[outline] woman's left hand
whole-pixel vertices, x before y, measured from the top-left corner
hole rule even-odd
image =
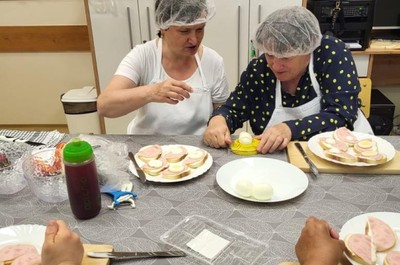
[[[266,129],[261,135],[255,136],[255,138],[260,140],[260,143],[258,144],[257,151],[264,154],[267,153],[272,153],[278,150],[282,150],[287,146],[291,139],[292,135],[291,131],[288,125],[284,123],[281,123]]]

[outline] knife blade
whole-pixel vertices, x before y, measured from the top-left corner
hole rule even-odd
[[[9,142],[24,143],[35,146],[44,145],[44,143],[36,142],[22,139],[16,138],[9,136],[0,135],[0,141]]]
[[[299,142],[296,142],[295,145],[302,155],[305,160],[309,166],[311,170],[311,173],[316,177],[317,177],[319,173],[318,169],[315,165],[309,158],[305,151]]]
[[[181,257],[186,256],[186,252],[175,250],[177,251],[165,251],[143,252],[117,252],[113,251],[109,252],[87,252],[87,256],[94,258],[100,258],[121,259],[135,259],[146,258],[167,257]]]
[[[146,176],[145,174],[138,164],[133,153],[131,152],[128,153],[130,159],[132,162],[135,168],[140,180],[141,180],[142,183],[145,183],[147,179],[146,180]]]

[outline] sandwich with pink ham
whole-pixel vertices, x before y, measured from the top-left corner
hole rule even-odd
[[[320,137],[319,139],[319,143],[321,147],[325,150],[330,150],[328,149],[336,148],[343,152],[347,152],[349,148],[347,143],[335,139],[330,137]]]
[[[356,136],[350,130],[345,127],[339,127],[341,128],[337,128],[333,133],[333,138],[339,141],[347,143],[349,146],[353,146],[358,140]]]
[[[348,256],[353,260],[363,265],[375,265],[377,259],[375,246],[372,244],[371,237],[367,235],[361,234],[350,234],[344,239],[345,245],[345,251]]]
[[[171,163],[175,163],[181,161],[185,158],[188,153],[187,149],[184,146],[174,145],[168,150],[167,150],[164,156],[164,157],[167,161]]]
[[[400,265],[400,251],[391,251],[386,254],[383,265]]]
[[[178,179],[186,176],[190,174],[190,168],[183,164],[184,163],[178,162],[180,163],[171,163],[168,168],[161,172],[161,176],[164,178],[169,179]]]
[[[352,154],[345,152],[337,148],[332,148],[328,150],[325,150],[324,152],[326,157],[330,158],[331,159],[336,160],[340,162],[347,163],[355,163],[358,161],[357,157],[352,155]]]
[[[153,159],[149,161],[142,166],[142,170],[147,174],[149,175],[156,176],[160,174],[164,169],[168,168],[169,163],[167,161],[165,158],[162,157],[158,159]]]
[[[196,149],[195,151],[189,152],[185,159],[183,161],[184,164],[191,168],[197,168],[203,165],[205,162],[208,156],[207,152],[205,150],[201,149]]]
[[[396,234],[390,226],[382,220],[372,216],[368,216],[368,218],[365,230],[367,235],[368,235],[372,238],[372,242],[375,246],[377,252],[380,252],[385,251],[390,249],[396,244],[397,238]]]
[[[145,162],[147,162],[151,160],[158,159],[162,154],[162,149],[160,145],[149,145],[143,147],[138,151],[137,156],[139,159]]]

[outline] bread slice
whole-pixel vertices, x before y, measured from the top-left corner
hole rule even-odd
[[[347,152],[349,148],[347,143],[337,140],[333,138],[327,137],[320,137],[319,139],[319,143],[321,147],[325,150],[328,150],[332,148],[337,148],[342,151],[345,152]]]
[[[174,164],[169,164],[169,167],[160,173],[163,178],[170,179],[178,179],[186,176],[190,174],[190,169],[185,165],[181,163],[172,163]]]
[[[375,265],[377,259],[375,246],[372,244],[371,237],[367,235],[361,234],[350,234],[344,239],[345,245],[345,251],[348,256],[353,260],[363,265]]]
[[[203,165],[205,162],[208,156],[208,154],[205,150],[201,149],[197,149],[197,150],[188,153],[188,154],[183,161],[184,164],[191,168],[197,168]]]
[[[382,153],[378,153],[377,151],[372,150],[370,151],[365,151],[357,155],[358,161],[370,164],[379,165],[377,164],[382,164],[387,162],[387,157],[386,155]]]
[[[167,168],[169,164],[165,158],[161,158],[157,159],[154,159],[149,161],[145,164],[143,165],[142,169],[145,173],[149,175],[156,176],[160,174],[160,172]]]
[[[345,163],[355,163],[358,161],[357,157],[350,154],[342,151],[337,148],[332,148],[328,150],[325,150],[324,152],[326,157],[335,160]]]
[[[386,254],[383,265],[400,265],[400,251],[390,251],[390,252]]]
[[[375,245],[376,251],[380,252],[385,251],[390,249],[396,244],[397,238],[396,234],[390,226],[382,220],[372,216],[368,216],[367,224],[366,225],[365,230],[366,234],[370,236],[374,245]]]
[[[167,161],[171,163],[175,163],[181,161],[185,158],[188,153],[187,149],[185,147],[177,145],[176,146],[174,145],[165,153],[164,157]]]
[[[339,141],[345,142],[346,143],[350,146],[353,146],[358,140],[354,134],[348,129],[345,127],[340,127],[333,132],[333,138]]]
[[[137,155],[139,159],[145,162],[147,162],[151,160],[158,159],[162,154],[162,149],[160,145],[150,145],[143,147],[138,151]]]
[[[363,139],[356,142],[353,147],[355,152],[358,153],[362,153],[366,151],[378,151],[377,144],[374,140],[370,139]]]

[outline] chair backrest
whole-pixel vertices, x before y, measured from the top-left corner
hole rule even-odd
[[[359,97],[361,101],[361,109],[367,119],[370,115],[371,99],[371,95],[372,83],[370,78],[359,78],[359,80],[361,88],[361,92],[359,93]]]

